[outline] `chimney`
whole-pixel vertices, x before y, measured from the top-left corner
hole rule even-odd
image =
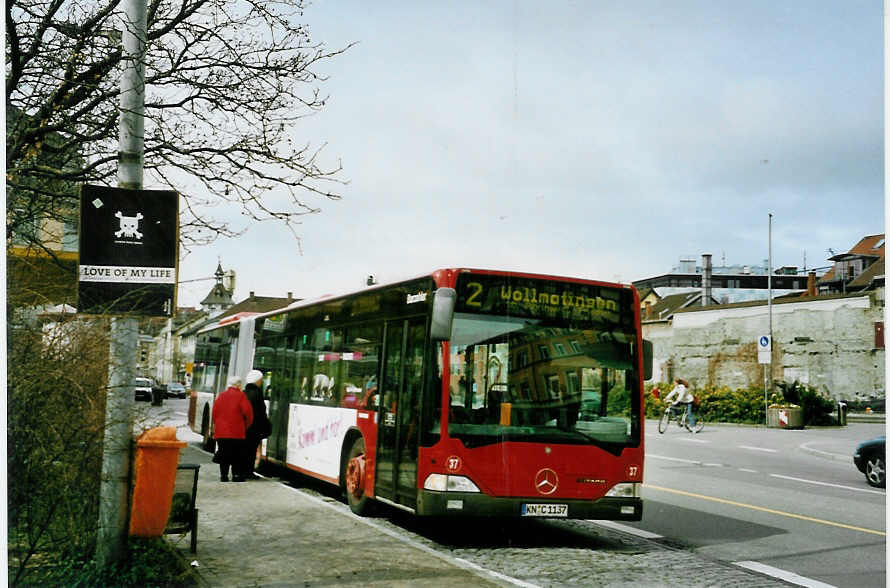
[[[702,306],[709,306],[712,295],[712,288],[711,284],[712,276],[712,254],[702,254]]]
[[[815,271],[810,271],[808,275],[807,286],[807,294],[805,295],[812,297],[817,296],[816,283],[816,275]]]
[[[255,293],[254,291],[250,291],[249,294],[249,299],[253,299],[255,295]]]
[[[288,301],[294,300],[293,299],[293,294],[290,290],[288,293],[287,291],[287,297]]]

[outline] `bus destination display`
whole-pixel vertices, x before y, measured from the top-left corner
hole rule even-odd
[[[568,320],[588,320],[607,323],[618,324],[632,317],[632,294],[629,289],[604,287],[578,283],[482,274],[463,274],[458,281],[456,310],[460,312],[479,312],[489,314],[503,314],[533,318],[558,318]]]

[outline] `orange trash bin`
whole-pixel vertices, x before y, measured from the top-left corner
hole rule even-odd
[[[158,537],[163,534],[170,512],[180,450],[188,444],[176,439],[176,427],[157,427],[147,431],[138,438],[135,465],[135,478],[130,519],[129,535],[141,537]]]

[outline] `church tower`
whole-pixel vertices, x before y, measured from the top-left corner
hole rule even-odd
[[[224,282],[225,275],[220,262],[215,273],[216,282],[206,297],[200,303],[203,310],[207,312],[210,317],[217,316],[229,308],[234,304],[232,296],[233,292],[225,287]]]

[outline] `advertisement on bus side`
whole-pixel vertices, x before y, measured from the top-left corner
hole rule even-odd
[[[301,470],[332,480],[339,477],[341,450],[347,431],[357,423],[357,410],[344,408],[295,404],[290,404],[287,453],[286,462]]]

